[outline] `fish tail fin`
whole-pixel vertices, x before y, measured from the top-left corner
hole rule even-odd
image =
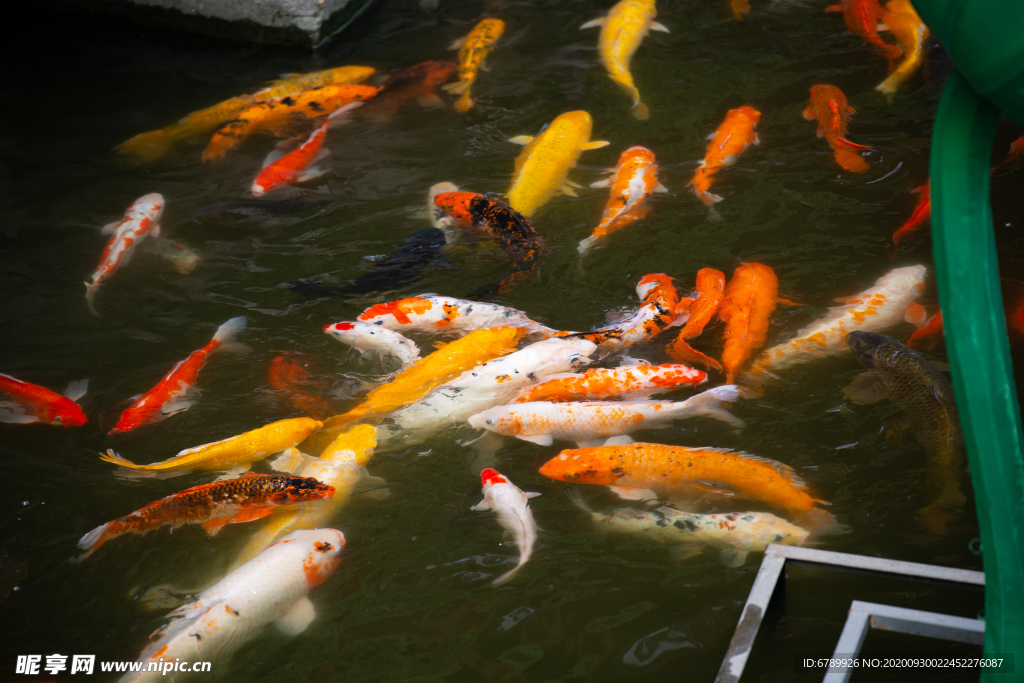
[[[816,538],[821,536],[841,534],[850,530],[848,526],[838,523],[832,514],[825,510],[815,507],[808,510],[801,511],[794,515],[794,523],[804,527]],[[824,503],[824,501],[815,500],[815,503]]]
[[[842,138],[836,139],[835,159],[838,164],[847,171],[858,173],[868,171],[869,165],[855,150],[864,148],[863,146],[855,145]]]
[[[455,103],[453,107],[457,112],[464,113],[473,107],[473,101],[471,98],[468,88]]]
[[[119,455],[111,449],[108,449],[106,453],[100,453],[100,459],[106,462],[134,469],[145,469],[146,466],[135,464]]]
[[[515,577],[515,576],[524,565],[525,564],[525,560],[521,558],[518,564],[511,570],[500,576],[491,583],[496,586],[506,583]]]
[[[588,237],[581,241],[578,247],[578,252],[580,256],[584,256],[588,252],[598,243],[598,237],[591,235],[593,236]]]
[[[100,526],[85,534],[78,543],[78,547],[86,552],[75,558],[75,562],[80,562],[87,558],[92,554],[104,543],[119,534],[110,530],[111,521]]]
[[[121,162],[125,167],[132,168],[154,161],[166,153],[177,138],[164,129],[139,134],[115,147],[114,151],[121,157]]]
[[[740,399],[739,388],[733,384],[729,384],[710,389],[692,397],[685,402],[688,407],[695,409],[696,414],[719,420],[731,424],[737,429],[742,428],[745,424],[743,420],[733,415],[720,406],[722,402],[734,402]]]
[[[719,372],[723,371],[720,362],[693,348],[680,335],[675,341],[666,348],[666,352],[678,363],[697,363],[701,364],[706,368],[713,368]]]
[[[701,202],[708,206],[722,201],[723,197],[705,190],[700,190],[694,187],[694,191]]]
[[[87,289],[85,297],[87,302],[88,308],[91,314],[96,317],[100,317],[95,307],[95,298],[98,287],[98,283],[94,283],[84,282]]]
[[[465,93],[469,90],[470,84],[468,80],[462,80],[455,82],[442,85],[441,88],[448,93],[455,95],[460,95]]]
[[[633,106],[633,115],[638,120],[645,121],[649,119],[650,114],[648,106],[638,100]]]
[[[237,316],[227,321],[220,326],[214,336],[212,341],[217,343],[217,347],[222,349],[227,345],[233,345],[234,339],[237,334],[246,327],[247,319],[245,316]]]

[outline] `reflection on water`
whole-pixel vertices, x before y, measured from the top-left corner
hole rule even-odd
[[[307,277],[338,284],[360,277],[430,223],[424,213],[427,188],[444,180],[474,192],[505,192],[520,148],[505,140],[534,132],[564,110],[587,109],[594,117],[593,137],[613,144],[588,153],[569,178],[588,186],[632,144],[654,150],[668,194],[654,197],[650,216],[615,234],[581,264],[575,247],[595,226],[608,195],[588,188],[577,198],[558,196],[536,214],[535,225],[548,244],[533,281],[495,300],[562,330],[605,325],[607,312],[635,307],[635,283],[646,273],[665,272],[688,284],[702,266],[732,272],[739,261],[762,261],[776,269],[782,295],[808,305],[776,310],[766,345],[784,341],[841,297],[861,291],[892,267],[931,262],[927,239],[890,261],[885,246],[917,201],[910,191],[924,182],[935,101],[918,76],[889,104],[871,89],[886,76],[882,61],[819,5],[755,1],[746,21],[734,21],[726,1],[661,3],[658,19],[673,31],[649,36],[633,59],[633,74],[652,115],[646,124],[631,118],[628,101],[599,64],[594,35],[576,30],[611,4],[597,1],[448,3],[431,13],[406,0],[382,0],[340,40],[319,53],[226,44],[88,17],[37,16],[50,32],[41,51],[33,33],[10,37],[22,57],[11,74],[0,139],[1,371],[53,388],[88,376],[84,428],[1,425],[0,589],[4,592],[5,668],[17,654],[94,653],[107,660],[133,659],[166,616],[147,610],[143,596],[155,585],[190,590],[216,579],[252,532],[235,524],[211,540],[195,527],[118,540],[79,566],[66,563],[83,532],[204,478],[196,473],[169,482],[120,480],[96,455],[109,448],[142,463],[302,412],[267,386],[267,367],[284,350],[315,359],[331,401],[342,410],[393,368],[348,351],[322,333],[324,324],[353,318],[371,302],[428,291],[464,298],[508,271],[507,257],[484,241],[462,238],[443,252],[452,265],[428,264],[417,278],[386,291],[307,300],[285,285]],[[518,556],[492,517],[469,511],[480,498],[477,453],[459,444],[474,435],[466,428],[447,431],[416,448],[380,453],[368,469],[390,483],[388,500],[356,496],[335,523],[349,539],[343,566],[311,596],[319,615],[305,634],[287,639],[270,628],[217,669],[217,680],[657,681],[713,678],[758,565],[724,568],[714,552],[674,562],[665,548],[636,538],[603,535],[537,468],[559,450],[508,439],[491,461],[523,489],[544,493],[530,503],[542,531],[533,558],[514,581],[496,590],[489,582]],[[355,120],[330,134],[329,173],[308,185],[312,192],[272,215],[212,207],[251,201],[247,191],[271,143],[254,138],[217,166],[199,163],[204,140],[181,145],[159,161],[132,171],[118,170],[108,154],[113,145],[288,73],[367,63],[385,74],[428,59],[442,59],[488,8],[507,22],[507,34],[472,89],[478,106],[465,115],[410,104],[388,121]],[[739,449],[787,463],[804,477],[851,532],[822,540],[822,548],[978,569],[967,544],[978,534],[972,508],[941,538],[927,537],[915,522],[926,458],[912,439],[890,444],[877,433],[896,412],[891,405],[844,407],[841,391],[860,369],[850,357],[796,368],[765,398],[735,406],[745,431],[697,420],[635,435],[639,440]],[[814,571],[790,587],[786,608],[804,612],[766,624],[772,651],[751,663],[781,680],[792,673],[791,652],[831,651],[852,596],[975,617],[981,594],[849,582]],[[106,241],[97,228],[118,217],[132,200],[152,191],[167,197],[163,234],[200,255],[194,271],[184,275],[142,254],[103,286],[98,320],[85,309],[84,285]],[[133,433],[106,436],[129,397],[146,390],[226,319],[246,314],[249,356],[225,354],[204,369],[193,408]],[[716,179],[718,223],[686,186],[724,112],[745,103],[763,111],[756,145]],[[838,84],[857,109],[850,136],[871,148],[867,174],[843,174],[801,113],[817,82]],[[992,179],[1005,278],[1024,279],[1013,188],[1021,170],[1008,167]],[[694,344],[719,354],[722,325],[714,321]],[[632,355],[663,362],[662,342],[637,348]],[[997,141],[997,158],[1016,132],[1008,125]]]

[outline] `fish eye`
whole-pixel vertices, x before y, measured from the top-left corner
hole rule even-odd
[[[569,473],[564,476],[568,479],[575,479],[579,477],[579,473]]]
[[[486,424],[490,425],[494,425],[494,420],[490,418],[486,420]]]

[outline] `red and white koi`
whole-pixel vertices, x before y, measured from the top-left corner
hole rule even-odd
[[[0,422],[25,424],[39,421],[49,424],[68,426],[79,426],[88,421],[81,408],[75,401],[86,393],[88,380],[80,380],[70,383],[63,396],[38,385],[23,381],[5,374],[0,374],[0,395],[6,395],[11,400],[0,400]]]
[[[159,223],[165,203],[163,196],[158,193],[150,193],[134,201],[126,210],[124,218],[103,228],[103,234],[113,233],[104,249],[99,265],[92,275],[92,282],[86,282],[86,299],[90,310],[94,315],[98,315],[94,306],[96,293],[101,283],[113,275],[118,268],[127,263],[138,244],[147,237],[160,235]]]
[[[365,355],[371,354],[380,357],[393,357],[401,363],[403,370],[420,359],[420,350],[416,343],[400,333],[386,327],[370,323],[357,322],[342,322],[325,325],[323,331],[341,342],[351,346]]]
[[[238,316],[227,321],[219,327],[211,341],[204,347],[191,353],[186,359],[178,363],[151,389],[138,399],[122,413],[117,424],[108,434],[123,432],[160,421],[172,414],[191,407],[191,402],[183,400],[183,396],[195,385],[199,373],[205,365],[210,355],[216,351],[242,347],[229,345],[246,324],[246,316]]]
[[[650,209],[644,203],[648,196],[655,192],[664,193],[668,191],[657,179],[658,166],[653,152],[641,146],[635,146],[628,149],[621,154],[611,178],[592,183],[590,187],[595,188],[611,187],[611,195],[604,210],[600,223],[594,230],[591,236],[581,241],[577,251],[583,255],[609,234],[646,216]]]
[[[627,400],[645,398],[653,394],[675,390],[687,386],[696,386],[706,381],[706,373],[681,364],[664,364],[658,365],[641,364],[612,368],[592,368],[581,374],[560,374],[547,377],[543,382],[526,387],[515,396],[512,403],[523,403],[539,401],[559,402],[619,399]]]
[[[534,327],[539,332],[552,330],[532,320],[522,311],[490,303],[466,300],[443,296],[416,296],[371,306],[358,316],[357,320],[402,332],[413,330],[430,333],[444,332],[462,334],[479,329],[520,324],[527,327]]]
[[[520,557],[515,567],[493,581],[493,585],[500,585],[511,580],[526,563],[530,559],[537,536],[538,528],[528,504],[528,499],[542,494],[535,492],[524,492],[502,475],[492,468],[487,468],[481,471],[481,479],[484,499],[470,509],[478,511],[492,510],[497,513],[500,524],[513,538],[520,551]]]

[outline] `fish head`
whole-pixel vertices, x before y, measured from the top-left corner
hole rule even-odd
[[[557,128],[559,124],[564,124],[572,127],[584,141],[589,140],[592,128],[592,117],[587,111],[581,110],[562,113],[551,122],[553,128]]]
[[[468,417],[467,422],[475,429],[482,429],[508,436],[513,436],[519,434],[522,428],[522,421],[513,414],[510,414],[509,406],[498,406]]]
[[[763,552],[770,543],[785,545],[803,545],[809,536],[808,531],[773,514],[764,512],[737,512],[715,516],[723,518],[718,523],[719,529],[728,529],[733,536],[732,544],[745,551]]]
[[[287,477],[286,481],[280,489],[270,496],[271,503],[280,505],[294,503],[300,503],[333,498],[335,491],[333,486],[326,485],[314,478],[308,477]]]
[[[543,465],[538,472],[549,478],[570,482],[598,485],[615,485],[622,473],[617,472],[599,456],[595,448],[584,448],[582,449],[568,449],[563,451]]]
[[[747,105],[744,105],[737,108],[730,110],[730,113],[734,113],[738,116],[744,117],[751,121],[751,123],[756,124],[761,118],[761,112]]]
[[[87,419],[84,413],[79,405],[70,399],[65,399],[48,406],[39,410],[39,418],[45,422],[65,426],[79,426],[86,423]]]
[[[638,296],[642,299],[646,299],[651,292],[657,289],[662,289],[667,288],[674,291],[673,278],[667,275],[660,273],[654,273],[643,276],[639,282],[636,289]]]
[[[473,225],[474,221],[474,217],[470,210],[470,203],[475,197],[482,196],[476,193],[456,191],[457,192],[441,192],[435,195],[433,199],[434,204],[447,214],[461,223],[468,225]]]
[[[646,165],[655,163],[656,159],[654,153],[650,150],[642,146],[637,145],[629,148],[621,153],[617,166],[621,166],[630,163],[641,165]]]
[[[860,363],[867,368],[876,368],[877,353],[880,346],[895,340],[891,337],[877,333],[855,330],[846,335],[846,342],[851,351]]]
[[[295,531],[282,538],[264,551],[277,547],[279,552],[296,553],[301,559],[303,571],[309,590],[323,583],[340,564],[341,554],[346,544],[344,534],[337,529],[320,529]]]
[[[356,324],[351,322],[341,322],[330,324],[324,326],[323,331],[343,341],[353,336]]]
[[[508,483],[508,480],[502,475],[492,468],[485,468],[480,472],[481,484],[486,487],[486,486],[504,483]]]

